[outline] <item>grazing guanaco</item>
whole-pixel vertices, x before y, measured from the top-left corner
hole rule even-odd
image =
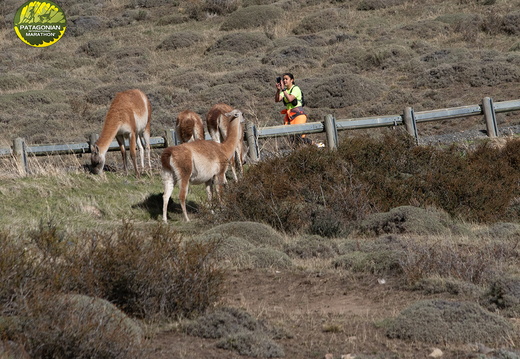
[[[162,170],[162,177],[164,185],[163,204],[163,221],[167,222],[167,211],[168,203],[176,183],[179,183],[179,198],[185,220],[189,221],[185,204],[189,183],[200,184],[205,183],[208,199],[211,200],[213,187],[215,186],[216,194],[220,198],[221,186],[226,183],[225,175],[230,159],[233,155],[237,146],[237,142],[242,139],[243,134],[242,130],[243,116],[241,112],[236,109],[224,115],[230,118],[230,122],[226,139],[221,143],[211,140],[203,140],[184,143],[177,146],[172,146],[164,149],[161,156]]]
[[[228,127],[229,127],[230,118],[224,114],[229,113],[234,109],[230,106],[223,103],[218,103],[211,107],[206,116],[206,121],[209,134],[214,141],[221,142],[226,139],[229,131]],[[247,150],[243,140],[244,126],[242,123],[240,129],[242,136],[239,140],[234,154],[230,160],[231,168],[234,180],[238,181],[237,170],[240,175],[243,171],[243,166]]]
[[[113,139],[116,138],[119,145],[122,156],[124,169],[126,174],[128,173],[126,152],[125,147],[125,139],[129,138],[129,146],[131,159],[137,176],[141,175],[137,166],[136,151],[136,143],[139,148],[142,169],[144,169],[144,158],[143,141],[146,148],[146,152],[148,161],[148,168],[151,169],[150,150],[150,139],[151,103],[145,94],[141,91],[137,89],[133,89],[117,93],[111,104],[106,116],[102,131],[97,141],[91,148],[91,170],[94,174],[98,174],[103,171],[106,153]]]
[[[176,125],[175,127],[177,136],[182,143],[190,142],[196,140],[204,140],[204,127],[202,119],[198,114],[190,110],[186,110],[179,113],[176,120]]]

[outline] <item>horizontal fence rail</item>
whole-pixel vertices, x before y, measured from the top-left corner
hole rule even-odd
[[[520,111],[520,100],[503,101],[494,103],[491,98],[485,97],[480,105],[472,105],[441,109],[415,112],[411,107],[406,107],[402,115],[379,116],[348,119],[336,119],[331,115],[326,115],[323,121],[288,126],[284,125],[259,128],[250,123],[246,122],[245,139],[249,147],[249,157],[254,162],[260,158],[258,139],[286,136],[301,134],[326,133],[327,147],[334,150],[338,144],[338,131],[349,130],[399,126],[404,125],[408,133],[418,139],[417,123],[445,120],[482,115],[485,121],[488,137],[495,137],[499,134],[496,119],[496,113]],[[17,161],[17,165],[22,173],[27,173],[27,156],[41,156],[67,154],[79,154],[90,153],[90,146],[97,138],[97,134],[92,134],[89,142],[65,144],[27,146],[24,140],[20,138],[14,139],[12,148],[0,148],[0,157],[13,157]],[[173,129],[168,129],[163,137],[150,137],[150,144],[152,148],[163,148],[180,143]],[[108,151],[119,151],[118,141],[113,141],[109,147]],[[207,133],[205,139],[211,139]],[[128,140],[125,144],[128,148]]]

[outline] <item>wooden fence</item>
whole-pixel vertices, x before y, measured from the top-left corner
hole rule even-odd
[[[254,162],[261,158],[258,143],[259,139],[300,134],[326,133],[326,146],[331,149],[335,149],[338,144],[338,131],[384,127],[404,125],[407,132],[418,140],[419,136],[417,128],[418,123],[467,117],[472,116],[484,116],[487,134],[490,138],[498,136],[498,128],[496,120],[496,113],[502,113],[520,110],[520,100],[503,101],[494,103],[491,98],[485,97],[480,104],[426,111],[416,112],[410,107],[405,108],[403,114],[378,117],[357,118],[341,120],[336,119],[331,115],[326,115],[323,121],[287,126],[286,125],[258,128],[250,123],[246,122],[245,138],[249,147],[249,157]],[[22,174],[27,173],[27,156],[42,156],[68,154],[90,153],[90,145],[96,141],[98,135],[94,134],[89,137],[89,142],[65,144],[43,145],[28,146],[22,138],[16,138],[11,148],[0,148],[0,157],[12,157],[17,162],[17,166]],[[174,129],[166,130],[164,137],[151,137],[151,148],[164,148],[178,143]],[[112,141],[108,151],[118,151],[119,147],[116,141]]]

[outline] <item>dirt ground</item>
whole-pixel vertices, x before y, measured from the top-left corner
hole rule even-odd
[[[286,359],[319,358],[425,358],[434,357],[434,349],[442,350],[442,358],[476,358],[480,356],[477,345],[451,346],[414,343],[387,338],[381,322],[386,318],[395,317],[401,310],[420,299],[431,298],[416,292],[399,290],[390,279],[370,277],[354,278],[338,271],[324,273],[293,270],[289,271],[251,270],[233,272],[228,276],[226,293],[221,304],[243,309],[252,315],[282,329],[290,334],[286,339],[276,341],[283,347]],[[149,357],[157,359],[170,358],[250,358],[233,352],[216,348],[214,340],[203,339],[187,335],[174,328],[157,334],[151,341],[152,352]]]

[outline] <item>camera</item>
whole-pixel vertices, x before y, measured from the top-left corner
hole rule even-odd
[[[282,78],[281,77],[277,77],[276,79],[276,83],[280,83],[282,80]]]

